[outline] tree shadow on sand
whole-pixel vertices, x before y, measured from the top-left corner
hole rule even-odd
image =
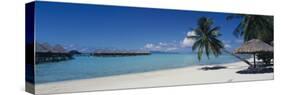
[[[262,65],[258,65],[255,67],[250,67],[244,70],[237,71],[236,73],[243,74],[260,74],[269,73],[273,73],[274,69],[273,68],[273,64],[260,64]]]
[[[199,69],[206,71],[211,70],[215,70],[226,69],[228,67],[224,66],[205,66],[207,67],[203,67]]]

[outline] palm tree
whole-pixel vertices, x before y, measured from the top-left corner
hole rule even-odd
[[[274,20],[273,16],[252,15],[250,15],[234,14],[236,15],[231,15],[227,16],[226,20],[231,20],[237,18],[241,19],[240,23],[238,25],[234,31],[235,32],[233,32],[236,37],[238,37],[242,36],[244,39],[244,41],[248,41],[252,39],[259,39],[273,46],[273,33],[274,29],[273,24]],[[257,55],[258,58],[263,60],[266,63],[272,59],[273,59],[273,54],[271,53],[262,53]]]
[[[205,17],[200,17],[197,23],[198,27],[196,29],[192,29],[195,31],[196,35],[197,36],[189,37],[190,38],[194,38],[196,40],[192,47],[193,52],[194,51],[197,50],[199,62],[202,59],[203,51],[205,51],[206,56],[209,58],[210,53],[217,57],[218,56],[221,54],[221,49],[225,48],[224,47],[223,43],[218,39],[216,38],[219,37],[221,35],[218,30],[221,28],[219,27],[213,27],[213,20],[209,18]]]
[[[224,44],[217,38],[222,35],[219,32],[220,27],[216,26],[214,28],[213,24],[213,20],[209,18],[205,17],[202,17],[198,19],[197,26],[198,24],[197,28],[193,29],[195,31],[196,35],[192,36],[188,36],[188,38],[190,38],[195,39],[195,43],[193,44],[192,49],[193,51],[197,50],[198,60],[201,61],[204,50],[206,55],[209,59],[210,52],[211,53],[216,57],[219,56],[222,52],[222,51],[230,54],[243,61],[249,65],[252,66],[247,60],[243,59],[236,55],[224,49]]]
[[[273,41],[273,16],[269,16],[255,15],[248,15],[237,14],[233,15],[228,15],[226,19],[228,20],[237,19],[235,18],[241,19],[240,23],[238,25],[234,31],[235,32],[233,32],[236,37],[238,37],[242,36],[244,39],[244,41],[248,41],[252,39],[259,39],[269,44]]]

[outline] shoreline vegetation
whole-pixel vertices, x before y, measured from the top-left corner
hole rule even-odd
[[[97,78],[81,79],[56,82],[44,83],[40,84],[36,84],[36,94],[55,93],[71,92],[84,91],[92,91],[107,90],[115,89],[138,88],[164,86],[189,85],[203,84],[214,83],[226,83],[247,81],[270,80],[274,78],[273,73],[253,74],[240,74],[236,72],[247,69],[249,66],[241,61],[237,62],[213,65],[200,65],[173,69],[161,70],[146,72],[127,74],[110,76]],[[224,68],[204,70],[205,67],[224,67]],[[247,59],[252,63],[253,58]],[[186,71],[188,73],[182,73]]]

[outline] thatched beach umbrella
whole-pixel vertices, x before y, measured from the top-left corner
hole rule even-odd
[[[273,47],[262,41],[258,39],[253,39],[249,41],[248,41],[243,44],[242,45],[241,47],[236,49],[234,52],[234,53],[243,54],[253,54],[254,56],[254,67],[256,63],[255,60],[255,54],[258,53],[262,53],[273,52]]]

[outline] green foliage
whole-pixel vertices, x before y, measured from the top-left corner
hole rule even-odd
[[[274,20],[273,16],[252,15],[247,15],[238,14],[234,15],[231,15],[227,17],[227,20],[230,20],[236,18],[241,18],[241,21],[236,28],[233,33],[237,37],[241,36],[244,37],[244,41],[248,41],[252,39],[259,39],[271,45],[273,44],[273,38]],[[257,56],[259,57],[257,58],[263,60],[263,62],[268,63],[270,63],[270,60],[273,59],[273,53],[259,53]]]
[[[234,32],[233,32],[236,37],[238,37],[240,36],[244,38],[244,41],[248,41],[252,39],[259,39],[267,43],[269,43],[273,41],[273,23],[274,19],[273,16],[269,16],[255,15],[247,15],[237,14],[235,15],[231,15],[227,17],[227,20],[235,19],[236,18],[240,18],[241,20],[241,21],[235,29]]]
[[[197,26],[198,24],[197,28],[193,29],[195,31],[196,35],[191,38],[195,39],[195,43],[193,44],[192,49],[193,51],[197,50],[198,60],[201,61],[204,50],[206,55],[209,59],[209,55],[212,54],[216,56],[216,57],[220,55],[221,53],[221,49],[225,47],[221,41],[216,38],[222,35],[219,32],[220,27],[214,27],[213,24],[213,20],[209,18],[205,17],[202,17],[198,19]]]
[[[256,55],[258,56],[257,57],[258,59],[263,61],[264,63],[269,64],[270,64],[270,63],[273,58],[273,53],[260,53]]]

